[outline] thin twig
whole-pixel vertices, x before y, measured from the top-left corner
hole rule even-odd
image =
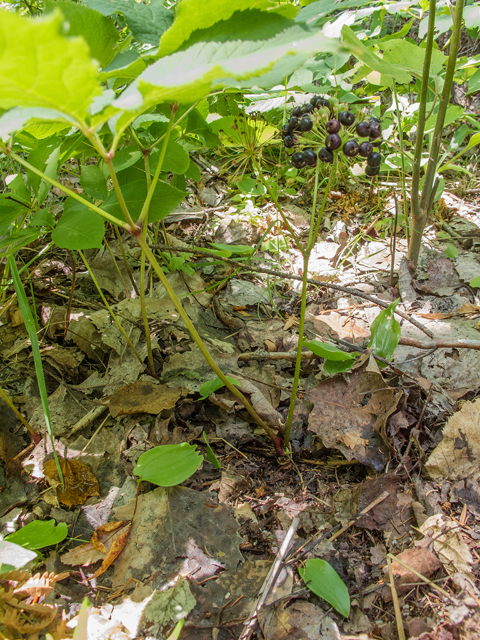
[[[290,545],[292,539],[299,524],[299,519],[295,517],[292,522],[275,561],[272,566],[263,584],[258,597],[250,612],[248,619],[244,622],[245,628],[239,638],[239,640],[249,640],[253,632],[253,628],[259,611],[263,605],[271,589],[274,584],[279,570]]]
[[[405,640],[405,633],[403,625],[400,607],[399,600],[394,580],[390,557],[387,555],[387,561],[389,577],[391,593],[394,607],[396,621],[399,640]]]

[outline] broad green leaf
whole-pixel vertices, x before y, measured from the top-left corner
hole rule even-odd
[[[101,169],[96,165],[87,165],[81,167],[80,183],[84,191],[92,198],[98,200],[105,200],[108,195],[108,190],[106,180]]]
[[[106,66],[115,56],[115,45],[120,39],[115,23],[95,9],[80,3],[67,0],[45,0],[45,14],[59,8],[67,23],[66,32],[69,36],[82,36],[89,46],[91,57],[98,61],[101,67]]]
[[[468,84],[468,89],[467,93],[470,94],[480,91],[480,67],[470,78]]]
[[[59,523],[57,527],[54,519],[46,521],[36,520],[31,522],[24,527],[13,533],[5,537],[5,540],[17,544],[26,549],[35,550],[45,547],[57,544],[65,539],[68,534],[68,529],[66,523]]]
[[[23,174],[19,173],[8,185],[9,193],[14,198],[16,202],[19,202],[28,205],[31,199],[31,191],[26,186]]]
[[[57,177],[57,172],[61,151],[62,138],[53,136],[44,140],[28,155],[28,162],[47,176],[53,179]],[[28,183],[36,195],[38,203],[42,205],[52,186],[50,183],[43,179],[35,173],[27,169],[27,173]]]
[[[121,171],[135,164],[142,156],[142,151],[136,146],[131,146],[115,152],[112,163],[116,173],[117,172]]]
[[[222,468],[222,466],[215,455],[215,454],[209,443],[208,438],[204,430],[203,434],[203,438],[206,444],[207,450],[207,457],[210,462],[214,467],[218,469]]]
[[[190,477],[199,468],[203,461],[203,456],[199,454],[195,446],[186,443],[171,445],[164,445],[155,447],[144,453],[140,456],[134,469],[132,472],[142,480],[151,482],[157,485],[165,487],[174,486],[179,484]]]
[[[173,21],[173,12],[163,6],[163,0],[152,0],[151,4],[138,3],[133,0],[84,0],[85,4],[100,12],[105,16],[109,16],[115,13],[122,13],[124,17],[128,27],[137,41],[157,46],[159,45],[161,35],[170,27]]]
[[[474,288],[480,288],[480,276],[476,276],[470,281],[469,285]]]
[[[165,56],[178,50],[181,46],[185,47],[187,42],[195,31],[199,30],[212,32],[217,24],[224,24],[237,12],[255,9],[267,14],[276,13],[289,18],[294,18],[298,10],[291,5],[285,4],[281,6],[268,0],[208,0],[208,2],[200,2],[196,0],[183,0],[177,6],[176,19],[172,26],[162,37],[159,52],[159,56]],[[252,21],[251,28],[256,27]]]
[[[45,209],[39,209],[33,216],[30,221],[30,225],[36,227],[41,227],[45,226],[51,228],[55,227],[55,221],[53,215],[49,210]]]
[[[324,371],[329,374],[333,375],[338,373],[342,373],[350,370],[354,364],[354,360],[338,361],[326,360],[323,367]]]
[[[162,166],[162,172],[170,171],[178,175],[186,172],[190,164],[190,158],[188,152],[177,142],[173,141],[169,141],[166,151]],[[153,175],[157,166],[157,162],[161,152],[160,149],[156,149],[151,155],[150,160],[150,170]]]
[[[399,323],[394,316],[394,312],[400,300],[399,298],[393,302],[376,317],[371,326],[371,338],[368,346],[373,348],[374,353],[390,361],[401,337],[401,328]]]
[[[216,378],[205,383],[201,387],[199,391],[200,395],[200,400],[204,400],[211,394],[218,390],[224,386],[224,384],[220,378],[216,376]],[[237,380],[227,375],[226,377],[232,385],[241,386],[241,383]]]
[[[476,133],[470,139],[468,144],[464,151],[464,152],[477,145],[480,144],[480,133]]]
[[[13,221],[17,219],[26,209],[15,201],[8,198],[6,194],[4,195],[0,194],[0,236],[6,235]]]
[[[39,229],[29,225],[29,226],[23,228],[16,232],[12,233],[0,241],[0,250],[7,246],[8,248],[7,252],[2,252],[4,256],[7,255],[11,255],[17,252],[20,248],[28,245],[35,241],[40,235]]]
[[[144,60],[141,58],[136,50],[132,49],[118,53],[110,64],[105,67],[99,75],[99,80],[103,82],[111,78],[120,78],[133,79],[137,77],[147,66]]]
[[[52,239],[58,247],[72,250],[79,249],[81,250],[95,248],[101,248],[105,229],[104,222],[100,215],[85,206],[69,196],[65,202],[63,215],[58,222],[56,227],[52,233]]]
[[[465,6],[463,15],[465,22],[465,26],[469,29],[480,29],[480,7],[477,1],[473,5]]]
[[[412,79],[412,75],[400,65],[386,62],[363,44],[348,25],[343,25],[342,30],[343,42],[356,57],[371,69],[380,73],[393,79],[398,83],[403,84],[408,84]]]
[[[216,243],[209,243],[214,247],[222,251],[226,251],[230,254],[232,253],[245,254],[249,254],[254,252],[254,248],[244,245],[231,245]]]
[[[97,79],[97,71],[90,58],[88,46],[83,39],[78,37],[68,38],[61,35],[64,21],[60,12],[56,10],[44,18],[32,20],[9,11],[0,10],[0,107],[6,109],[14,107],[42,107],[60,111],[70,117],[82,120],[86,117],[88,108],[94,96],[102,92]]]
[[[7,140],[10,133],[23,129],[26,125],[30,125],[38,122],[53,121],[63,123],[58,125],[62,129],[70,126],[75,125],[75,121],[62,114],[60,111],[39,107],[32,108],[14,108],[9,110],[0,117],[0,138]],[[37,132],[30,130],[31,135],[39,139],[52,135],[54,132],[49,130],[46,135],[38,135]]]
[[[305,567],[299,569],[300,575],[308,588],[319,597],[325,600],[330,604],[341,614],[345,617],[348,617],[350,612],[350,597],[346,586],[337,573],[329,563],[319,558],[314,558],[306,561]]]
[[[450,258],[452,259],[456,259],[458,255],[458,249],[452,244],[447,242],[447,246],[445,250],[445,254]]]
[[[192,160],[191,160],[188,168],[185,173],[186,178],[187,178],[196,182],[200,182],[201,178],[201,172],[197,164]]]
[[[382,60],[402,67],[406,69],[412,69],[422,74],[425,55],[425,49],[406,40],[401,40],[395,39],[381,44],[381,48],[384,52]],[[432,52],[430,71],[430,75],[434,77],[440,74],[447,61],[447,56],[441,51],[434,48]]]
[[[150,206],[149,216],[148,218],[149,222],[154,222],[162,219],[174,210],[181,202],[185,196],[184,192],[164,182],[159,182],[156,187]],[[122,186],[122,193],[130,214],[134,220],[137,220],[141,212],[147,193],[147,189],[145,180],[139,180],[132,183]],[[121,220],[125,219],[116,194],[113,190],[102,204],[102,209]]]
[[[303,346],[307,347],[313,353],[318,356],[326,359],[338,362],[349,361],[354,361],[357,354],[347,353],[328,343],[315,340],[309,341],[304,338],[302,342]]]
[[[201,99],[214,90],[226,87],[248,88],[256,86],[263,87],[270,87],[280,83],[297,68],[312,56],[323,50],[336,50],[340,45],[333,39],[327,39],[319,33],[312,33],[300,25],[294,25],[266,41],[237,41],[198,43],[185,50],[174,53],[158,60],[146,69],[125,91],[113,105],[127,111],[135,111],[161,102],[174,101],[190,104]],[[123,119],[116,127],[123,127]]]

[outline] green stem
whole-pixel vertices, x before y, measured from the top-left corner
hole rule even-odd
[[[157,260],[147,243],[143,235],[138,235],[137,240],[144,251],[151,265],[155,271],[192,337],[208,364],[224,384],[240,401],[248,412],[259,426],[261,426],[274,443],[278,443],[278,437],[272,429],[265,423],[245,397],[236,386],[231,383],[220,369],[213,359],[193,324],[184,309],[179,299],[168,281]]]
[[[113,164],[112,158],[109,157],[105,162],[107,166],[112,183],[120,205],[122,211],[128,224],[130,229],[133,230],[135,227],[135,223],[132,218],[130,214],[121,189]]]
[[[171,132],[174,126],[174,118],[179,104],[172,105],[170,121],[169,123],[162,147],[153,179],[150,184],[140,215],[136,223],[138,225],[143,224],[143,220],[148,220],[148,215],[151,201],[158,181],[164,160]]]
[[[405,221],[408,221],[408,209],[405,174],[404,151],[404,141],[403,132],[402,115],[400,111],[396,84],[394,81],[393,85],[397,116],[399,134],[401,167],[402,169],[401,176],[403,200],[404,216]],[[407,244],[409,243],[410,231],[408,223],[405,226],[407,238]]]
[[[105,219],[127,230],[130,230],[128,223],[124,222],[104,211],[92,203],[86,200],[81,196],[48,176],[9,149],[2,143],[0,141],[0,150],[6,155],[15,159],[23,166],[51,184],[55,187],[59,189],[67,195],[75,199],[86,207],[102,216]]]
[[[77,250],[79,253],[91,277],[97,290],[112,318],[117,325],[119,329],[124,337],[126,341],[139,361],[141,365],[145,365],[143,361],[124,329],[113,310],[106,299],[100,286],[95,277],[93,272],[81,250]]]
[[[265,187],[270,197],[274,203],[277,209],[295,244],[297,249],[304,255],[304,250],[300,242],[297,238],[293,229],[281,208],[276,195],[267,182],[265,177],[262,171],[260,166],[255,157],[252,157],[252,163],[256,171],[259,176],[262,183]]]

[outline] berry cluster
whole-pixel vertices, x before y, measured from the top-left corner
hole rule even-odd
[[[294,107],[287,123],[282,126],[281,133],[285,147],[289,149],[297,148],[291,156],[292,165],[299,169],[306,166],[315,167],[318,160],[332,164],[334,156],[333,152],[340,149],[347,158],[353,158],[357,155],[366,160],[367,164],[365,171],[367,176],[372,177],[379,173],[382,156],[380,152],[374,149],[381,146],[382,131],[380,121],[374,117],[355,123],[356,117],[346,104],[344,110],[339,109],[338,100],[332,99],[328,100],[316,95],[307,104]],[[362,141],[357,140],[356,136],[369,139]]]

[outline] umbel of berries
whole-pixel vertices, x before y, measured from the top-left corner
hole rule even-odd
[[[381,125],[379,120],[373,117],[367,120],[358,118],[347,104],[340,105],[338,100],[334,98],[327,99],[321,96],[313,96],[309,103],[295,106],[287,122],[280,128],[285,148],[291,149],[291,163],[296,168],[315,167],[318,161],[331,165],[337,153],[338,159],[346,163],[357,162],[367,161],[366,174],[373,177],[378,174],[382,158],[379,152],[374,149],[381,145]]]

